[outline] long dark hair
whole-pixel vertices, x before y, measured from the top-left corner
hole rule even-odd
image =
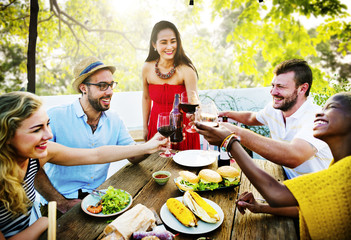
[[[183,49],[179,31],[173,23],[166,21],[161,21],[157,23],[153,27],[150,39],[149,48],[149,52],[148,56],[145,61],[150,62],[156,60],[161,57],[157,51],[154,51],[153,43],[156,44],[157,38],[158,33],[163,30],[166,29],[170,29],[175,33],[176,37],[177,45],[177,49],[174,60],[175,67],[180,66],[178,65],[184,64],[192,68],[196,73],[197,75],[197,71],[195,67],[189,57],[186,56],[184,49]]]

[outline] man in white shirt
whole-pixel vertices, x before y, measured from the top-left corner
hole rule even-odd
[[[272,81],[272,88],[270,92],[274,100],[259,112],[241,111],[233,111],[221,112],[219,116],[226,116],[236,121],[249,126],[256,125],[268,125],[271,134],[271,138],[265,137],[243,128],[230,124],[224,125],[240,136],[242,145],[255,152],[270,161],[283,166],[286,174],[289,179],[304,174],[319,171],[328,167],[332,157],[330,150],[326,143],[313,137],[312,131],[314,122],[315,114],[322,108],[313,103],[311,98],[308,97],[312,83],[312,72],[306,61],[297,59],[292,59],[280,63],[274,70],[275,75]]]

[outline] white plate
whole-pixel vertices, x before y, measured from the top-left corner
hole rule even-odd
[[[169,227],[176,231],[187,234],[203,234],[214,230],[218,228],[222,223],[224,219],[224,214],[222,210],[217,204],[210,200],[205,198],[203,198],[206,202],[210,204],[218,213],[220,217],[220,220],[216,223],[207,223],[203,221],[198,218],[198,226],[196,227],[187,227],[181,224],[168,209],[166,203],[161,207],[160,214],[162,221]],[[182,201],[182,197],[177,197],[176,199],[180,201]]]
[[[178,164],[183,166],[190,167],[201,167],[209,165],[216,161],[218,157],[219,153],[218,151],[214,151],[208,150],[210,151],[198,150],[184,150],[186,151],[181,151],[177,153],[173,156],[174,161]]]
[[[110,214],[104,214],[101,212],[97,214],[92,213],[88,211],[87,210],[88,206],[93,205],[95,205],[100,201],[101,197],[99,196],[94,195],[90,194],[88,195],[82,200],[81,205],[82,210],[86,213],[92,216],[99,217],[108,217],[117,215],[122,213],[128,209],[131,206],[132,202],[132,196],[128,193],[129,192],[123,191],[129,195],[129,200],[130,198],[129,204],[123,209],[121,211]],[[100,191],[106,192],[107,190],[108,189],[104,189]]]

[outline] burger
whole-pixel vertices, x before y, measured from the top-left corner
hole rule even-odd
[[[180,190],[187,191],[191,190],[195,191],[198,190],[199,177],[195,174],[189,171],[181,171],[179,172],[179,176],[176,180],[176,184]]]
[[[229,166],[222,166],[217,169],[217,173],[220,174],[223,180],[222,184],[223,184],[224,187],[230,187],[228,186],[238,185],[240,181],[240,173],[235,167]]]
[[[200,171],[198,175],[200,179],[198,185],[198,190],[202,191],[205,190],[213,190],[219,188],[219,184],[222,180],[222,178],[220,174],[213,170],[209,169],[204,169]]]

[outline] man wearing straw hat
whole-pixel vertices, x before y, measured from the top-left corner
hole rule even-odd
[[[113,74],[117,68],[105,64],[95,57],[88,57],[80,62],[74,69],[74,75],[73,88],[78,92],[82,94],[81,97],[72,103],[67,105],[56,106],[48,110],[48,114],[50,118],[50,124],[53,134],[53,141],[57,142],[70,147],[81,148],[93,148],[105,145],[126,145],[135,144],[121,119],[115,112],[109,111],[111,99],[113,94],[113,89],[117,84],[113,78]],[[89,165],[68,167],[51,164],[45,164],[45,173],[43,170],[37,174],[35,186],[38,192],[48,201],[57,201],[57,208],[60,212],[64,213],[76,204],[90,192],[102,184],[106,180],[109,164]],[[133,163],[137,163],[143,160],[147,156],[137,156],[128,160]],[[44,206],[42,212],[46,211]]]

